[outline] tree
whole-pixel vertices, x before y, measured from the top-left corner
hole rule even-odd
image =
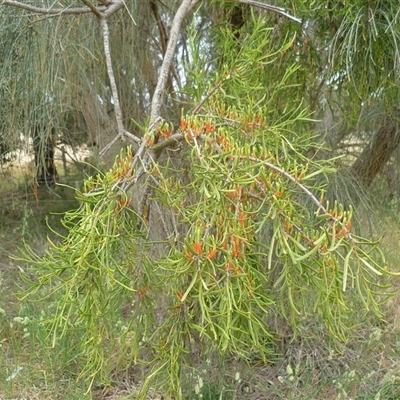
[[[345,138],[357,137],[366,140],[365,150],[359,155],[349,171],[367,189],[398,147],[398,112],[396,106],[399,93],[398,71],[399,65],[399,25],[398,4],[394,1],[383,1],[371,2],[357,1],[349,3],[332,1],[328,2],[318,1],[310,7],[309,2],[289,1],[284,5],[297,9],[304,22],[298,48],[299,59],[307,66],[308,75],[306,87],[310,97],[310,105],[319,103],[323,106],[313,108],[318,119],[324,119],[324,115],[330,117],[320,128],[326,135],[326,141],[335,150]]]
[[[148,2],[159,34],[162,62],[150,64],[158,77],[154,90],[147,85],[141,97],[148,106],[147,118],[133,121],[136,130],[128,131],[127,117],[120,96],[132,83],[126,68],[115,68],[108,24],[123,12],[123,2],[104,2],[98,7],[87,1],[79,12],[90,11],[96,16],[103,38],[108,84],[84,86],[92,98],[108,99],[107,90],[112,94],[115,110],[115,136],[108,144],[115,144],[119,139],[132,140],[132,146],[124,148],[111,169],[87,180],[82,192],[76,191],[81,207],[65,214],[64,223],[68,233],[50,246],[44,257],[27,248],[25,258],[35,265],[29,294],[56,294],[57,313],[48,321],[55,346],[60,336],[69,335],[80,350],[80,378],[87,379],[90,387],[96,380],[107,381],[109,369],[116,359],[108,356],[110,348],[116,351],[124,369],[135,362],[149,362],[152,369],[144,381],[140,396],[144,397],[150,386],[156,384],[176,398],[182,398],[182,382],[201,359],[234,355],[242,359],[268,361],[279,339],[279,328],[272,321],[283,319],[295,334],[304,317],[320,318],[334,339],[345,341],[353,325],[349,292],[355,293],[362,308],[381,316],[377,296],[382,287],[378,277],[388,273],[376,242],[357,236],[352,227],[353,209],[324,199],[328,176],[333,170],[330,161],[309,158],[309,150],[321,147],[314,140],[311,99],[319,96],[317,77],[310,83],[302,63],[302,41],[300,20],[284,9],[252,1],[239,1],[251,6],[245,18],[223,20],[224,12],[234,12],[218,2],[209,7],[193,0],[183,0],[175,9],[166,46],[161,2]],[[131,314],[124,329],[116,330],[114,323],[122,308],[131,305]],[[210,35],[201,36],[209,14],[217,22]],[[174,76],[174,59],[186,56],[185,62]],[[180,117],[176,118],[178,100],[184,102]],[[104,109],[103,101],[97,101],[94,109]],[[181,30],[188,40],[179,44]],[[84,32],[83,25],[75,22],[79,32]],[[305,99],[305,89],[314,95]],[[16,3],[5,0],[3,4],[12,5]],[[206,46],[212,41],[212,51]]]
[[[55,8],[53,2],[43,3],[41,8],[20,2],[8,1],[2,4],[2,37],[7,40],[1,50],[3,54],[0,74],[2,78],[2,103],[11,106],[2,112],[2,130],[12,144],[12,132],[22,132],[28,137],[32,135],[39,119],[43,125],[55,127],[58,136],[62,136],[70,144],[95,144],[93,156],[107,166],[111,166],[129,131],[140,135],[136,125],[132,123],[132,118],[141,124],[145,123],[152,95],[156,85],[157,76],[156,72],[160,62],[158,58],[156,28],[150,5],[146,2],[129,2],[129,7],[121,11],[122,2],[109,2],[98,7],[108,20],[101,30],[98,15],[90,16],[91,9],[78,1],[63,9]],[[110,79],[104,57],[102,32],[107,35],[113,54],[113,75]],[[84,127],[86,132],[67,132],[70,128],[78,125]],[[119,109],[114,102],[121,98]],[[110,85],[111,79],[115,80],[115,85]],[[119,132],[118,140],[113,141]],[[133,16],[138,16],[136,21]]]

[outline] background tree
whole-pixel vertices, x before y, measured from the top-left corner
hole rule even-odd
[[[304,2],[300,0],[283,2],[274,7],[262,2],[216,2],[207,7],[214,23],[228,19],[236,36],[243,30],[242,24],[247,17],[250,4],[257,4],[260,9],[269,9],[268,16],[277,33],[274,39],[278,47],[290,31],[297,36],[292,47],[280,60],[282,71],[295,60],[302,67],[298,72],[297,99],[307,102],[315,118],[325,121],[316,128],[326,134],[326,142],[332,149],[343,148],[343,140],[352,136],[385,144],[385,152],[374,145],[366,146],[366,153],[353,165],[351,173],[368,187],[377,171],[381,171],[397,146],[397,140],[390,140],[391,127],[396,126],[396,111],[393,107],[397,97],[398,35],[398,19],[395,1],[368,3],[362,1],[349,5],[338,2]],[[95,17],[89,17],[80,2],[71,2],[72,18],[43,18],[45,7],[41,10],[18,8],[27,18],[14,19],[10,7],[3,7],[2,36],[7,44],[3,46],[3,104],[18,104],[18,111],[3,112],[3,131],[11,149],[18,144],[19,131],[29,134],[38,119],[55,126],[68,142],[96,144],[105,164],[111,165],[122,144],[115,142],[112,151],[103,151],[116,136],[117,128],[113,113],[114,107],[102,54],[102,43]],[[178,3],[170,2],[167,7],[160,2],[130,2],[127,12],[118,12],[108,19],[116,82],[121,100],[121,112],[126,131],[141,135],[132,119],[144,125],[156,84],[157,72],[166,49],[168,26]],[[177,120],[179,115],[176,101],[181,99],[171,93],[182,86],[178,63],[169,74],[168,90],[171,94],[164,110]],[[388,127],[370,123],[382,114],[380,121],[387,121]],[[294,18],[287,18],[283,13],[293,10]],[[209,49],[213,48],[212,37],[208,35]],[[179,54],[185,55],[183,43]],[[12,69],[13,79],[6,78]],[[38,70],[42,78],[38,82]]]
[[[3,129],[12,144],[12,132],[24,132],[28,137],[40,119],[43,124],[54,126],[65,142],[72,144],[95,144],[99,147],[95,154],[102,154],[102,162],[111,165],[122,144],[118,142],[111,151],[107,146],[118,134],[113,96],[104,59],[102,36],[98,18],[88,15],[90,9],[77,2],[72,2],[66,9],[55,9],[50,1],[41,8],[30,7],[21,2],[17,8],[2,7],[2,37],[9,39],[2,48],[4,54],[2,67],[4,104],[10,104],[9,112],[3,111],[4,125]],[[167,20],[176,7],[172,1],[159,12],[157,2],[134,2],[124,6],[124,12],[116,12],[108,21],[114,73],[121,105],[122,120],[127,131],[139,133],[132,119],[141,124],[145,123],[151,100],[157,81],[157,73],[163,54],[159,44],[167,39],[161,36],[165,22],[159,20],[162,14]],[[19,12],[20,18],[15,19],[15,12]],[[53,17],[58,11],[62,17]],[[49,7],[53,7],[51,14],[47,11]],[[17,102],[18,112],[14,111]]]
[[[350,172],[367,189],[398,147],[398,114],[396,106],[399,86],[398,77],[399,55],[398,48],[399,38],[398,34],[399,20],[396,1],[384,1],[372,2],[357,1],[350,4],[345,2],[314,2],[311,7],[308,2],[284,2],[287,7],[292,7],[303,20],[297,51],[299,58],[311,73],[307,78],[310,97],[310,104],[314,104],[315,116],[326,122],[319,127],[326,135],[326,142],[334,150],[344,145],[342,141],[354,138],[366,141],[365,150],[357,156]]]

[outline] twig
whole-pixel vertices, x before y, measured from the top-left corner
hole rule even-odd
[[[119,0],[117,1],[112,2],[114,3],[109,3],[109,5],[107,9],[103,12],[103,16],[106,18],[107,18],[116,12],[121,8],[123,7],[125,3],[124,0]]]
[[[126,136],[136,143],[138,143],[139,144],[141,140],[140,138],[133,134],[128,131],[124,130],[123,135]]]
[[[292,182],[297,186],[305,193],[310,197],[310,198],[318,207],[320,209],[326,214],[328,214],[328,212],[322,204],[315,196],[312,192],[303,185],[295,178],[287,172],[273,164],[263,160],[253,157],[246,157],[246,159],[259,163],[260,163],[273,170],[274,170],[285,177]]]
[[[99,18],[101,18],[101,13],[97,8],[96,6],[92,4],[90,0],[80,0],[88,7],[89,7],[92,12]]]
[[[105,17],[109,17],[117,11],[124,6],[124,0],[115,0],[111,2],[107,2],[108,5],[101,5],[95,6],[90,3],[86,0],[82,0],[88,7],[54,8],[45,8],[34,6],[17,1],[13,0],[2,0],[0,4],[1,5],[11,6],[29,11],[35,14],[44,14],[49,16],[66,15],[76,15],[88,13],[93,12],[96,16],[100,18],[100,14]],[[103,0],[102,3],[105,4],[106,2]]]
[[[23,3],[19,1],[11,0],[3,0],[0,4],[1,5],[11,6],[29,11],[34,13],[41,14],[51,14],[53,15],[57,14],[61,15],[66,14],[80,14],[89,13],[93,11],[88,7],[59,8],[46,8],[38,7]],[[98,11],[103,12],[107,10],[107,7],[103,6],[98,6],[97,9]]]
[[[193,112],[193,114],[197,114],[201,109],[201,108],[206,101],[216,92],[221,85],[222,85],[223,81],[221,80],[211,89],[195,108]]]
[[[172,144],[177,143],[183,140],[184,139],[184,135],[181,133],[177,133],[173,134],[169,137],[151,147],[151,150],[155,152],[157,152],[171,145]]]
[[[100,19],[100,23],[103,36],[103,40],[104,52],[106,61],[107,71],[114,103],[116,122],[117,122],[118,134],[108,145],[103,148],[100,154],[101,158],[105,154],[118,139],[125,140],[126,135],[131,139],[137,143],[139,143],[140,139],[131,133],[125,130],[122,117],[122,112],[119,100],[119,97],[112,63],[110,46],[109,41],[109,29],[107,21],[107,17],[105,15],[101,15]]]
[[[272,5],[266,4],[258,1],[250,0],[235,0],[238,2],[243,4],[247,4],[252,6],[275,12],[286,17],[287,18],[294,21],[301,24],[302,20],[300,18],[293,16],[290,14],[283,8]]]
[[[118,134],[98,153],[101,159],[114,144],[116,142],[120,139],[120,135]]]
[[[113,70],[109,40],[109,29],[106,17],[100,17],[100,23],[103,36],[103,43],[108,75],[115,108],[115,113],[118,129],[119,134],[122,136],[125,130],[123,125],[122,114],[119,99],[117,87]]]

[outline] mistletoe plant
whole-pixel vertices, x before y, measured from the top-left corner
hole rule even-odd
[[[117,359],[122,369],[134,362],[150,363],[151,368],[144,380],[139,398],[144,398],[151,385],[158,385],[175,398],[183,397],[182,382],[186,373],[203,361],[217,355],[233,355],[241,359],[269,361],[278,338],[271,322],[274,316],[283,316],[295,333],[299,322],[310,316],[320,316],[333,337],[344,341],[354,325],[349,293],[353,291],[366,309],[380,315],[377,293],[382,292],[378,277],[386,273],[378,243],[358,236],[353,231],[353,209],[324,199],[328,176],[333,170],[329,162],[313,160],[306,155],[313,146],[312,126],[296,83],[296,63],[274,76],[269,67],[284,57],[295,38],[287,38],[280,48],[271,39],[271,32],[262,19],[253,18],[251,33],[244,38],[239,49],[230,42],[230,36],[222,31],[223,63],[211,63],[211,68],[204,68],[201,42],[192,30],[192,64],[185,66],[192,91],[185,94],[194,104],[192,110],[183,111],[178,127],[160,118],[152,118],[139,148],[122,154],[108,173],[87,180],[83,191],[76,193],[82,205],[64,216],[64,224],[68,232],[58,243],[51,243],[44,257],[26,252],[26,258],[35,264],[30,293],[46,294],[56,299],[57,309],[49,320],[54,346],[60,337],[78,331],[79,359],[84,360],[79,376],[92,382],[98,377],[104,380]],[[114,321],[127,306],[131,311],[123,331],[116,331]],[[165,238],[154,240],[152,232],[161,226]],[[183,160],[179,167],[173,166],[176,159]]]

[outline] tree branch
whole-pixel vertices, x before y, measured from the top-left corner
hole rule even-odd
[[[92,4],[90,0],[80,0],[88,7],[89,7],[92,12],[99,18],[101,18],[101,13],[97,8],[96,6]]]
[[[11,6],[29,11],[38,14],[57,15],[57,14],[61,15],[66,14],[80,14],[93,12],[90,8],[86,7],[60,8],[46,8],[38,7],[23,3],[19,1],[11,0],[3,0],[0,4],[1,5]],[[107,10],[107,6],[98,6],[97,9],[98,11],[103,12]]]
[[[168,44],[163,62],[161,67],[160,74],[152,100],[150,116],[150,123],[152,123],[156,118],[160,116],[164,93],[167,83],[169,73],[172,63],[177,43],[180,30],[183,20],[188,13],[200,0],[183,0],[174,17],[172,24],[171,31],[170,31]]]
[[[103,12],[104,17],[108,18],[109,17],[120,9],[124,4],[124,0],[114,0],[114,2],[109,2],[108,5],[107,9]],[[100,9],[100,7],[97,8]]]
[[[105,57],[106,61],[107,71],[110,83],[111,90],[113,98],[118,129],[119,134],[122,135],[125,130],[123,124],[122,117],[122,113],[120,105],[117,87],[113,70],[111,55],[109,40],[109,30],[107,20],[105,17],[101,17],[100,22],[103,38],[103,44]]]
[[[163,99],[168,79],[169,71],[171,67],[176,47],[181,26],[184,18],[200,0],[183,0],[174,17],[169,37],[168,44],[163,62],[161,67],[160,74],[152,100],[150,115],[150,122],[148,130],[148,134],[154,134],[158,126],[157,121],[161,120],[161,108],[163,103]],[[146,140],[143,140],[135,155],[133,165],[135,165],[144,153],[147,145]]]
[[[120,9],[124,4],[124,0],[111,0],[113,1],[100,0],[103,5],[94,6],[87,0],[82,0],[88,7],[56,8],[45,8],[34,6],[27,4],[14,0],[0,0],[0,5],[12,6],[18,8],[29,11],[36,14],[55,15],[66,15],[75,14],[73,15],[88,13],[93,12],[99,19],[101,14],[106,17],[110,16]]]
[[[174,134],[162,141],[152,146],[151,149],[153,152],[157,152],[176,143],[180,142],[184,139],[184,135],[181,133],[176,133]]]
[[[322,204],[315,196],[310,190],[303,185],[294,177],[290,174],[284,170],[273,164],[261,159],[253,157],[248,157],[246,158],[257,163],[261,163],[265,166],[277,172],[288,179],[289,180],[301,189],[312,201],[316,206],[324,212],[324,214],[328,214],[328,212]]]
[[[113,70],[109,40],[109,29],[107,21],[107,17],[103,14],[100,18],[100,23],[103,36],[103,40],[104,52],[106,61],[107,71],[110,83],[111,90],[114,103],[116,122],[117,122],[118,134],[114,140],[110,143],[103,149],[100,155],[103,156],[114,143],[119,139],[125,140],[126,135],[138,144],[141,140],[131,133],[125,130],[123,122],[121,106],[120,105],[118,91]]]
[[[275,12],[286,17],[287,18],[299,23],[303,22],[300,18],[293,16],[290,14],[283,8],[267,4],[258,1],[250,0],[235,0],[238,2],[243,4],[247,4],[251,6],[257,7],[262,9]]]

